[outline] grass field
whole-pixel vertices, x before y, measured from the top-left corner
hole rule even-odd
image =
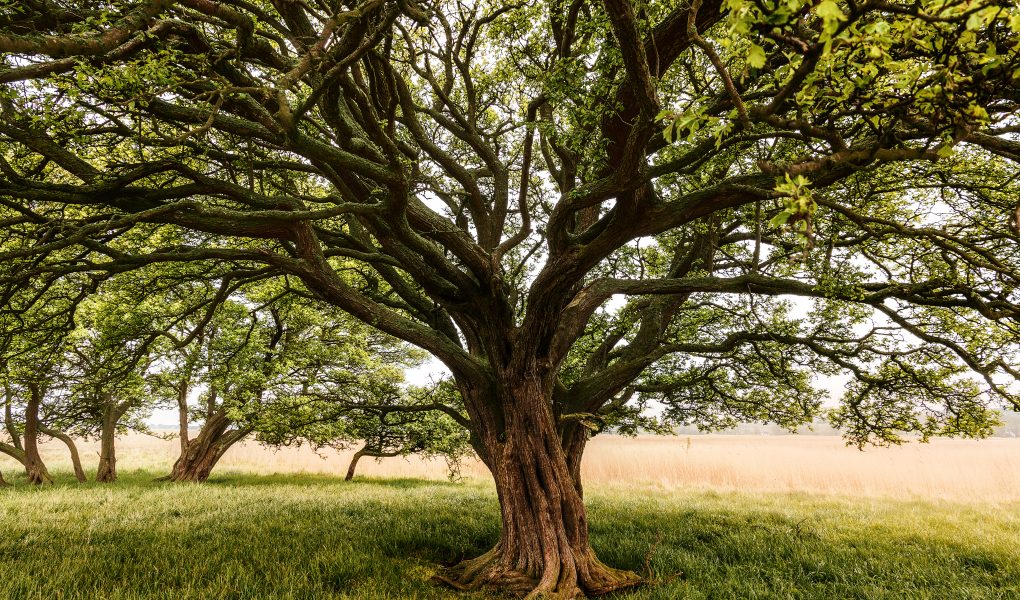
[[[950,442],[860,454],[829,438],[748,438],[701,436],[690,439],[604,440],[593,445],[586,466],[593,545],[606,562],[650,575],[654,582],[625,598],[932,598],[1020,598],[1020,441]],[[364,464],[365,477],[348,484],[337,477],[346,456],[334,455],[323,460],[300,450],[274,454],[254,445],[232,450],[210,482],[199,486],[153,483],[174,443],[128,437],[121,445],[121,481],[112,486],[71,484],[58,446],[46,446],[60,483],[37,490],[23,483],[0,492],[0,600],[47,598],[150,599],[484,598],[482,594],[460,594],[437,587],[428,580],[437,566],[485,551],[498,536],[498,509],[491,483],[472,476],[457,484],[441,480],[442,465],[396,460]],[[9,479],[14,474],[10,462],[0,464]]]

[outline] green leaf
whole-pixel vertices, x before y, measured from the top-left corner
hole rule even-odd
[[[835,0],[824,0],[816,7],[816,14],[825,21],[836,20],[845,20],[846,17]]]
[[[764,67],[766,60],[766,55],[763,48],[757,45],[752,43],[747,56],[747,65],[753,68],[759,69]]]
[[[773,217],[770,221],[770,225],[776,227],[784,225],[794,213],[788,210],[784,210]]]
[[[823,38],[828,39],[838,28],[840,21],[846,21],[846,16],[840,8],[836,0],[823,0],[815,9],[817,16],[823,20],[823,29],[826,34]]]

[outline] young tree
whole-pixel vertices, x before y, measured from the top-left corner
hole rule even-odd
[[[473,447],[495,477],[503,527],[493,550],[450,569],[443,578],[461,589],[489,585],[566,598],[634,586],[640,578],[600,563],[590,546],[579,469],[589,431],[601,421],[632,421],[641,403],[655,397],[667,403],[666,420],[718,422],[739,416],[797,425],[820,410],[811,368],[839,370],[855,377],[835,418],[855,440],[897,441],[903,433],[981,435],[994,419],[991,403],[1015,397],[1020,236],[1009,220],[1016,210],[1015,166],[997,157],[1014,146],[1020,17],[1014,7],[991,1],[852,2],[795,0],[774,6],[744,2],[541,2],[522,5],[371,0],[357,4],[160,0],[102,6],[103,19],[73,10],[10,12],[0,30],[0,50],[17,54],[1,69],[0,133],[7,145],[0,182],[7,236],[20,241],[2,254],[11,287],[35,276],[120,271],[153,262],[228,260],[296,276],[316,296],[397,338],[427,350],[448,365],[463,400]],[[157,249],[137,243],[139,231],[176,240]],[[75,261],[47,258],[65,247],[77,249]],[[787,299],[799,297],[809,313],[800,317]]]

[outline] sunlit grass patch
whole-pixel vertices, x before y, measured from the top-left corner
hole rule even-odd
[[[266,598],[481,598],[486,594],[462,594],[437,587],[429,580],[437,565],[484,552],[498,537],[498,509],[492,487],[482,482],[454,483],[408,479],[366,479],[349,483],[321,475],[260,476],[226,473],[203,485],[155,483],[156,472],[127,472],[115,486],[62,484],[37,490],[25,485],[0,492],[0,598],[15,600],[41,598]],[[603,486],[588,490],[593,544],[605,562],[650,574],[655,583],[633,593],[628,598],[1020,598],[1020,505],[978,505],[841,498],[788,494],[749,494]]]

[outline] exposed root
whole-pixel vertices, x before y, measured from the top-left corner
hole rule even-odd
[[[606,566],[589,551],[579,565],[570,557],[563,557],[550,568],[546,568],[537,574],[530,574],[510,565],[527,561],[510,561],[498,546],[481,556],[444,569],[433,577],[435,581],[461,591],[469,591],[487,588],[504,593],[522,596],[527,600],[540,599],[573,600],[590,596],[598,596],[641,585],[645,581],[635,573]]]
[[[49,474],[45,467],[35,467],[37,468],[26,469],[26,475],[29,483],[36,485],[52,484],[54,480]]]

